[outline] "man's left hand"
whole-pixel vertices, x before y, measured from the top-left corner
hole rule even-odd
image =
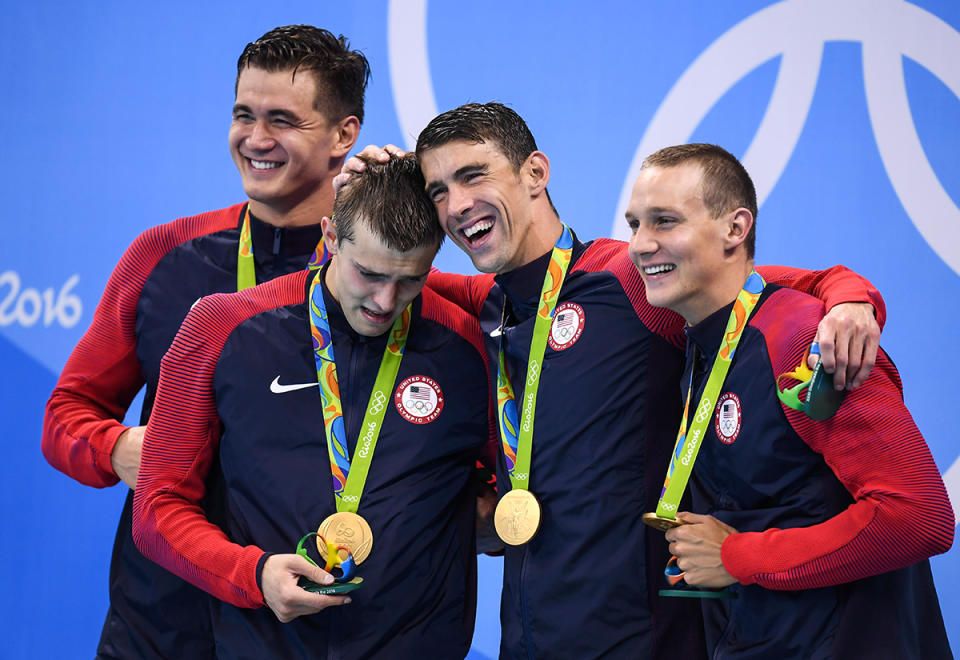
[[[874,309],[871,304],[851,302],[835,305],[819,323],[816,339],[819,345],[824,369],[828,373],[833,374],[835,389],[840,390],[846,389],[851,390],[863,384],[875,364],[879,346],[880,328],[875,318]],[[817,356],[812,354],[808,360],[808,366],[812,369],[816,366]]]
[[[667,531],[666,538],[669,543],[669,551],[678,557],[677,566],[685,573],[684,580],[689,586],[712,588],[722,588],[737,582],[724,568],[721,558],[721,548],[724,540],[732,534],[736,534],[737,530],[711,516],[680,512],[676,517],[684,524]]]

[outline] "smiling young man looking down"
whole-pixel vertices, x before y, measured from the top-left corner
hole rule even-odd
[[[778,388],[807,376],[796,372],[805,363],[824,311],[822,301],[763,280],[754,270],[756,195],[748,174],[731,154],[714,145],[692,144],[665,148],[648,157],[635,184],[626,215],[632,231],[630,255],[642,273],[648,302],[680,313],[687,322],[687,358],[682,390],[686,408],[670,482],[681,478],[680,462],[694,460],[689,485],[693,511],[676,514],[682,524],[665,535],[689,586],[731,589],[736,599],[702,599],[707,649],[711,658],[951,658],[927,557],[950,548],[955,530],[952,509],[933,458],[905,406],[898,372],[882,350],[868,380],[823,415],[812,385],[803,402],[811,414],[788,403]]]
[[[324,218],[324,240],[332,256],[325,269],[291,274],[244,292],[203,298],[190,312],[164,360],[155,410],[148,427],[134,509],[134,538],[144,554],[220,599],[214,605],[214,634],[219,652],[227,657],[462,658],[468,653],[474,624],[476,588],[474,464],[479,457],[492,455],[492,410],[488,367],[477,320],[423,286],[442,237],[415,161],[411,156],[371,166],[338,192],[333,223]],[[313,594],[297,586],[300,575],[325,585],[331,576],[293,552],[302,536],[316,530],[353,551],[363,585],[347,597]],[[223,523],[213,525],[200,507],[208,470],[218,463],[225,485]]]
[[[90,327],[70,357],[46,407],[42,443],[44,455],[53,466],[84,484],[101,488],[122,481],[132,489],[137,481],[144,426],[127,427],[120,423],[137,392],[146,385],[141,425],[151,416],[160,370],[160,361],[193,302],[210,293],[236,291],[306,267],[322,235],[320,218],[331,213],[334,195],[331,182],[357,138],[370,66],[360,52],[350,50],[346,39],[309,25],[278,27],[246,47],[238,60],[235,103],[229,137],[230,149],[249,201],[155,227],[141,234],[122,257],[110,279]],[[110,568],[110,604],[97,652],[99,658],[214,658],[206,595],[141,556],[131,538],[131,491],[121,515]]]
[[[495,371],[503,347],[503,380],[492,374],[493,384],[499,391],[502,438],[497,477],[501,496],[518,489],[533,494],[503,510],[506,533],[530,538],[506,548],[501,615],[503,658],[574,658],[699,657],[703,652],[697,605],[656,597],[667,556],[662,537],[647,533],[640,517],[657,499],[679,409],[674,394],[682,369],[683,319],[646,303],[640,278],[622,242],[604,239],[583,243],[562,224],[546,190],[551,166],[520,116],[502,104],[463,105],[432,120],[418,138],[417,154],[443,230],[487,276],[430,275],[429,284],[478,317]],[[841,267],[820,274],[768,266],[764,271],[771,278],[820,293],[831,304],[843,301],[873,302],[882,317],[882,301],[870,285]],[[823,331],[845,353],[854,346],[850,381],[860,378],[864,335],[837,331],[836,317],[855,316],[868,319],[876,334],[872,307],[835,308]],[[530,511],[540,511],[539,529],[523,522]],[[536,334],[544,354],[531,355],[531,341]]]

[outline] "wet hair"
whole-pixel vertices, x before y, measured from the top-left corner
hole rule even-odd
[[[369,62],[360,51],[350,50],[348,40],[343,36],[336,37],[327,30],[307,25],[291,25],[274,28],[252,43],[247,44],[238,60],[235,88],[236,93],[241,73],[247,68],[258,68],[269,72],[292,71],[291,79],[300,71],[310,71],[316,82],[317,91],[314,103],[314,108],[324,114],[333,123],[353,114],[362,124],[364,113],[364,94],[370,74]]]
[[[363,222],[388,248],[403,252],[424,246],[440,246],[444,237],[433,203],[426,194],[424,179],[414,153],[401,158],[391,155],[390,161],[383,163],[361,156],[367,166],[364,172],[353,174],[348,182],[339,190],[334,205],[335,228],[339,242],[354,240],[355,222]]]
[[[748,258],[752,259],[755,253],[756,231],[758,209],[755,188],[751,178],[739,160],[723,148],[716,145],[701,143],[694,143],[663,148],[643,160],[642,168],[653,167],[669,168],[692,162],[699,164],[702,173],[700,187],[700,192],[703,203],[716,219],[741,207],[751,211],[754,221],[745,241]]]
[[[421,158],[424,152],[455,141],[464,141],[472,143],[493,143],[513,166],[515,172],[519,172],[521,167],[531,153],[538,150],[536,142],[525,121],[512,109],[500,103],[490,102],[484,104],[470,103],[442,113],[429,122],[417,138],[416,155]],[[548,191],[544,191],[554,213],[558,215]]]

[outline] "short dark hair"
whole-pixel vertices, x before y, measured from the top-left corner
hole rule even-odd
[[[354,222],[362,222],[389,248],[404,252],[427,245],[439,248],[445,236],[438,220],[435,207],[425,191],[425,182],[414,153],[401,158],[393,155],[385,164],[359,155],[366,165],[364,172],[353,174],[348,182],[338,192],[334,205],[335,228],[339,242],[354,240]]]
[[[421,158],[424,152],[454,141],[464,141],[474,143],[492,142],[512,165],[517,173],[531,153],[538,150],[536,142],[526,123],[516,111],[498,102],[489,102],[484,104],[470,103],[442,113],[429,122],[419,135],[416,146],[416,155]],[[545,190],[547,199],[556,214],[549,192]]]
[[[262,69],[271,72],[292,70],[292,78],[301,70],[312,72],[316,82],[317,92],[314,107],[335,122],[353,114],[362,124],[364,113],[364,93],[370,74],[369,62],[360,51],[350,50],[348,40],[343,36],[336,37],[327,30],[308,25],[291,25],[274,28],[255,41],[247,44],[238,60],[237,67],[236,93],[242,71],[249,67]]]
[[[749,175],[739,160],[723,148],[716,145],[698,143],[665,147],[643,160],[642,168],[653,167],[675,167],[691,161],[699,164],[702,172],[700,193],[704,203],[715,219],[740,207],[750,210],[754,220],[745,242],[748,258],[753,259],[755,251],[756,229],[758,209],[755,188]]]

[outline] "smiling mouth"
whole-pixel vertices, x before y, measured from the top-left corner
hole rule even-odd
[[[248,158],[246,160],[254,170],[262,171],[274,169],[278,168],[285,164],[285,161],[269,161],[259,160]]]
[[[654,276],[670,272],[676,269],[676,265],[672,264],[656,264],[658,265],[644,266],[643,269],[643,273],[648,276]]]
[[[486,236],[490,233],[494,225],[494,221],[489,219],[482,219],[467,227],[460,230],[461,235],[464,237],[467,244],[471,246],[482,240]]]

